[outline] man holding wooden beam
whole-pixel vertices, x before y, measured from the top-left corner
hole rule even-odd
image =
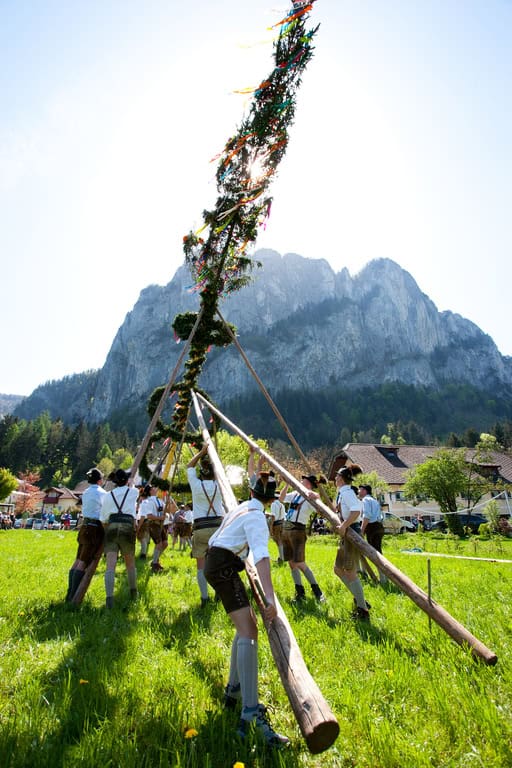
[[[232,645],[229,678],[225,694],[225,705],[233,709],[241,698],[241,718],[237,732],[242,739],[246,738],[252,723],[269,746],[280,747],[289,744],[289,739],[275,731],[269,723],[266,708],[258,701],[258,664],[257,647],[258,629],[255,614],[249,602],[247,592],[239,574],[244,568],[244,561],[250,549],[260,579],[264,595],[264,614],[266,619],[273,620],[277,615],[271,576],[268,545],[269,533],[264,510],[275,498],[276,483],[259,478],[251,490],[251,498],[229,512],[216,532],[211,536],[205,562],[204,574],[209,584],[214,588],[236,629]]]

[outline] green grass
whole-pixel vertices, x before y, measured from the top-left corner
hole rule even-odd
[[[123,564],[117,566],[115,610],[104,610],[103,561],[79,611],[61,603],[67,584],[67,572],[75,554],[76,535],[66,531],[0,531],[0,765],[12,768],[131,767],[230,768],[237,760],[248,766],[351,768],[501,767],[512,765],[512,613],[512,564],[431,557],[432,597],[498,655],[498,664],[491,668],[473,660],[469,652],[455,644],[434,622],[429,631],[428,617],[400,592],[371,585],[364,588],[372,607],[372,625],[359,625],[350,619],[351,596],[332,573],[335,543],[331,537],[312,538],[308,544],[308,560],[328,598],[321,607],[311,599],[299,610],[291,604],[293,587],[287,567],[272,566],[275,586],[310,671],[338,719],[341,732],[333,748],[313,757],[305,746],[274,665],[263,626],[260,633],[260,698],[273,707],[272,722],[292,739],[291,749],[273,754],[253,742],[242,746],[233,735],[237,716],[223,711],[222,700],[233,630],[221,607],[214,605],[201,612],[195,577],[195,562],[186,554],[168,550],[163,557],[166,574],[151,576],[148,565],[139,565],[140,602],[130,605]],[[512,560],[512,540],[455,540],[448,536],[419,535],[384,538],[385,555],[424,590],[427,585],[427,557],[401,551],[415,546],[433,552]],[[186,728],[195,728],[197,737],[185,739]]]

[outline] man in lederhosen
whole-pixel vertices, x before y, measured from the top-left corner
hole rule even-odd
[[[138,497],[138,490],[127,485],[130,475],[122,469],[118,469],[109,477],[116,483],[116,487],[106,495],[101,512],[101,518],[106,528],[104,544],[106,559],[105,583],[106,599],[106,608],[114,608],[114,592],[115,570],[120,551],[125,562],[131,598],[135,599],[137,595],[137,577],[135,563],[135,542],[136,508]]]
[[[266,708],[258,701],[258,664],[257,643],[258,631],[256,617],[250,605],[246,589],[239,574],[244,568],[243,561],[251,551],[265,597],[265,615],[268,620],[274,619],[277,614],[271,577],[270,562],[268,547],[269,533],[264,510],[275,497],[275,483],[265,483],[259,478],[251,492],[251,498],[241,504],[224,517],[223,522],[210,539],[205,562],[205,575],[208,582],[215,590],[236,630],[231,650],[229,679],[225,694],[225,707],[234,708],[239,698],[242,706],[241,719],[236,733],[245,740],[252,722],[269,746],[279,747],[289,743],[289,739],[273,730],[269,722]]]
[[[270,508],[270,523],[269,527],[271,536],[278,548],[278,562],[280,565],[284,563],[284,552],[282,540],[282,533],[284,521],[286,516],[286,512],[284,504],[279,499],[280,494],[276,491],[276,497]]]
[[[369,544],[382,555],[382,541],[384,534],[384,528],[383,524],[384,516],[379,502],[373,497],[371,485],[360,485],[358,495],[362,503],[362,512],[361,535],[366,537]],[[387,578],[385,574],[379,570],[379,580],[381,585],[387,584]]]
[[[201,607],[204,608],[208,603],[208,584],[204,574],[205,559],[209,539],[221,523],[224,516],[224,510],[220,490],[214,478],[213,468],[207,457],[207,447],[203,446],[201,450],[191,459],[187,466],[187,477],[192,493],[193,530],[191,556],[196,559],[197,567],[197,578],[201,599]],[[196,473],[196,465],[200,462],[199,478]]]
[[[76,558],[69,572],[68,579],[68,590],[65,598],[66,602],[71,602],[86,570],[99,553],[104,539],[104,529],[100,518],[103,502],[107,494],[102,487],[103,481],[103,476],[100,470],[96,468],[91,468],[86,475],[89,486],[82,495],[82,522],[78,532],[78,548]]]
[[[164,570],[160,562],[160,557],[168,545],[168,537],[167,530],[164,526],[164,502],[157,496],[158,488],[147,483],[142,492],[142,499],[138,511],[137,538],[140,538],[141,533],[146,529],[149,537],[154,543],[154,549],[151,566],[153,573],[158,573]]]
[[[295,602],[301,602],[305,600],[305,592],[301,577],[302,573],[310,585],[315,598],[320,602],[325,602],[325,598],[312,571],[305,561],[306,543],[307,537],[306,526],[312,513],[315,511],[313,506],[309,503],[307,497],[297,492],[287,493],[287,484],[282,490],[279,497],[281,502],[289,504],[283,526],[282,535],[284,558],[289,564],[293,581],[295,586]],[[308,497],[313,498],[319,498],[315,490],[318,486],[318,481],[315,475],[302,475],[302,483],[309,492]]]
[[[361,502],[357,497],[352,486],[354,476],[350,467],[344,466],[336,472],[335,480],[337,491],[336,500],[332,508],[337,511],[340,518],[340,525],[337,530],[341,537],[335,560],[334,572],[353,596],[354,602],[353,618],[366,622],[370,620],[369,605],[365,599],[363,588],[357,572],[357,568],[359,561],[359,553],[357,547],[344,535],[349,527],[360,533]]]

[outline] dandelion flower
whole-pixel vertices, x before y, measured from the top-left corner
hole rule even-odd
[[[190,739],[196,737],[198,734],[197,730],[193,728],[189,728],[185,731],[184,735],[186,739]]]
[[[245,768],[244,762],[238,761],[234,763],[233,768]]]
[[[80,685],[89,684],[89,681],[85,679],[80,679],[79,683]]]

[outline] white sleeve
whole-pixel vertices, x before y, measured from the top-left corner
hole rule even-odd
[[[255,565],[261,560],[269,557],[268,543],[269,539],[269,532],[267,522],[264,514],[258,511],[250,512],[244,516],[244,527],[248,545],[254,559]]]

